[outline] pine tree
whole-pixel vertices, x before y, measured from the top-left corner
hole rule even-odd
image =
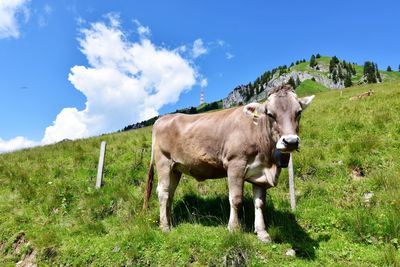
[[[377,81],[377,70],[376,72],[377,67],[373,62],[367,61],[364,64],[364,68],[363,72],[365,77],[366,77],[367,83],[376,83]],[[379,74],[379,71],[378,72]]]
[[[300,78],[299,80],[299,76],[297,76],[296,81],[296,87],[300,85],[301,83]]]
[[[332,73],[332,78],[335,84],[336,83],[338,82],[338,77],[336,69],[334,69]]]
[[[250,92],[249,90],[250,99],[253,95],[254,97],[254,87],[250,87]]]
[[[392,71],[390,64],[387,68],[387,72],[392,72]]]
[[[375,65],[375,73],[377,80],[377,81],[382,82],[381,76],[379,70],[378,65],[375,63],[374,67]]]
[[[321,58],[321,56],[318,52],[316,56],[317,60],[319,58]]]
[[[348,69],[348,65],[347,65],[346,61],[343,60],[342,64],[343,68],[347,71]]]
[[[243,93],[245,100],[246,101],[248,101],[249,97],[249,92],[248,94],[249,90],[249,87],[245,87],[247,88],[244,88]]]
[[[351,74],[349,72],[347,76],[346,74],[346,77],[344,81],[344,85],[345,87],[349,87],[352,86]]]
[[[399,63],[398,70],[400,73],[400,65]]]
[[[317,65],[315,55],[312,55],[310,59],[309,67],[310,66],[312,68]]]
[[[288,81],[287,84],[291,85],[293,88],[296,88],[296,84],[295,81],[292,76],[291,76]]]
[[[333,56],[330,61],[329,66],[329,71],[331,74],[336,67],[337,64],[338,66],[339,61],[337,57],[335,56]]]
[[[338,66],[338,78],[341,80],[344,78],[341,66],[339,64]]]
[[[376,76],[378,81],[381,82],[382,82],[382,79],[379,71],[377,68],[376,72]]]

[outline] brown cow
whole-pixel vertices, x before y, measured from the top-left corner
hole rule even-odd
[[[298,99],[292,88],[288,86],[282,86],[272,90],[269,94],[267,101],[263,104],[251,103],[243,107],[238,107],[211,113],[194,115],[176,114],[166,115],[157,120],[153,127],[151,163],[143,207],[147,208],[152,186],[155,162],[158,173],[158,184],[157,189],[160,206],[160,228],[164,231],[170,230],[170,214],[173,197],[182,173],[189,175],[200,181],[211,179],[227,177],[229,190],[230,214],[228,228],[231,232],[239,227],[238,211],[241,207],[243,196],[243,187],[245,181],[252,183],[255,209],[255,231],[259,239],[264,242],[269,242],[270,238],[265,227],[263,212],[266,194],[266,189],[276,186],[280,172],[282,167],[287,167],[288,153],[298,149],[300,140],[298,136],[301,112],[310,104],[314,96]]]

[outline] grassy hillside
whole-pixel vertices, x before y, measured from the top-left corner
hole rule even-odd
[[[320,71],[310,67],[310,61],[300,63],[291,67],[290,69],[297,71],[307,72],[311,74],[318,75],[328,76],[329,72],[329,64],[332,57],[322,56],[322,57],[315,59],[321,69]],[[381,70],[380,71],[383,81],[388,82],[398,81],[400,78],[400,72],[397,71],[389,72]],[[353,84],[357,84],[360,80],[364,74],[363,73],[364,69],[362,65],[355,64],[354,66],[357,74],[353,76],[352,79]]]
[[[230,235],[226,229],[229,213],[226,179],[198,183],[189,177],[183,178],[177,192],[174,204],[174,229],[168,235],[158,231],[158,202],[154,192],[147,212],[141,211],[143,189],[150,154],[151,132],[149,128],[75,141],[0,155],[0,266],[13,266],[20,260],[35,261],[41,265],[80,265],[113,266],[123,265],[196,266],[231,264],[257,266],[385,266],[400,266],[399,242],[400,236],[400,124],[400,82],[356,87],[344,90],[342,97],[338,91],[318,92],[313,104],[303,113],[301,130],[302,148],[294,157],[298,207],[293,214],[289,206],[287,171],[283,172],[277,188],[269,189],[266,217],[269,232],[274,240],[273,244],[260,244],[252,232],[254,214],[250,186],[246,185],[244,212],[244,231]],[[101,140],[107,141],[104,186],[99,190],[94,189],[99,147]],[[366,99],[350,101],[349,97],[366,91],[371,88],[377,93]],[[285,252],[291,248],[296,249],[296,257],[285,256]]]
[[[316,94],[321,92],[325,92],[329,90],[329,89],[322,85],[318,83],[311,80],[304,80],[296,89],[296,93],[299,97]]]

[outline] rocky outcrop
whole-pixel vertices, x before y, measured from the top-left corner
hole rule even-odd
[[[310,80],[314,78],[316,82],[323,85],[328,88],[333,89],[339,89],[344,88],[344,84],[342,80],[335,84],[334,81],[326,76],[322,74],[317,74],[306,72],[296,71],[292,71],[289,73],[285,74],[272,78],[268,83],[263,85],[263,89],[259,94],[252,97],[246,102],[258,101],[266,99],[268,93],[272,88],[288,83],[289,79],[293,78],[296,82],[297,78],[302,82],[305,80]],[[227,97],[223,99],[223,107],[227,108],[238,105],[245,102],[245,91],[248,87],[242,85],[235,88]]]
[[[227,97],[223,99],[223,108],[227,108],[238,105],[245,102],[244,91],[248,88],[244,85],[237,86],[234,90],[229,93]]]

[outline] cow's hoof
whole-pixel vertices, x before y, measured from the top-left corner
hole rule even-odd
[[[261,231],[257,233],[257,236],[258,240],[259,240],[264,243],[271,243],[271,241],[272,241],[270,236],[269,235],[266,231]]]
[[[236,224],[232,225],[228,225],[228,229],[230,233],[231,232],[232,233],[240,230],[240,225]]]
[[[169,226],[160,226],[161,231],[165,233],[170,232],[170,230],[171,230]]]

